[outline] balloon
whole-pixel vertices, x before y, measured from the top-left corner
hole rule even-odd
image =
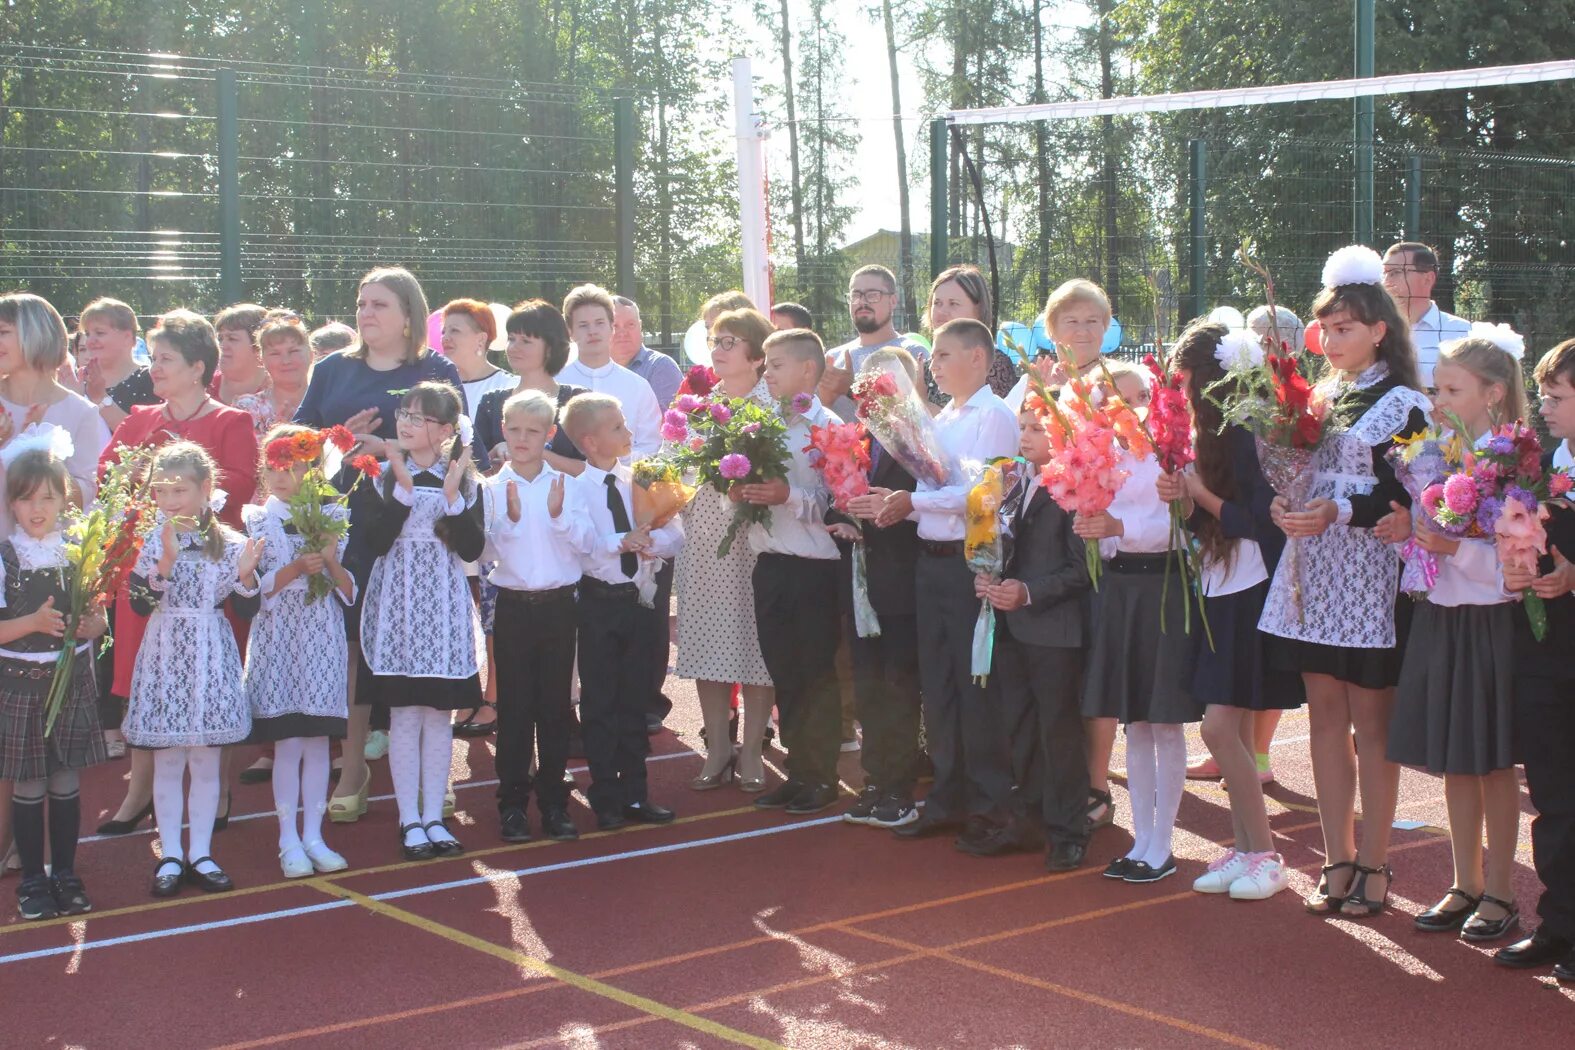
[[[506,323],[511,311],[506,305],[499,303],[489,303],[489,309],[495,318],[496,338],[489,344],[488,351],[506,351],[507,341]]]
[[[1017,352],[1033,357],[1033,331],[1026,325],[1012,320],[1003,323],[997,336],[997,347],[1012,360],[1014,366],[1023,364]],[[1008,339],[1015,344],[1016,350],[1008,346]]]
[[[1122,326],[1118,320],[1112,317],[1100,347],[1101,354],[1109,354],[1120,347],[1122,335]]]
[[[902,333],[902,338],[915,342],[923,346],[927,350],[932,350],[933,347],[930,339],[921,333],[917,332]]]
[[[1307,324],[1304,334],[1304,342],[1308,351],[1320,356],[1324,353],[1321,344],[1321,323],[1318,319],[1314,319]]]
[[[707,339],[707,332],[703,321],[697,320],[685,331],[682,341],[682,350],[689,363],[709,366],[711,362],[711,354]]]
[[[1229,306],[1220,306],[1213,309],[1207,316],[1207,321],[1211,323],[1222,324],[1232,331],[1244,330],[1247,326],[1245,317],[1239,310]]]
[[[432,311],[427,320],[427,346],[434,351],[441,352],[441,335],[443,324],[443,315],[441,309]]]

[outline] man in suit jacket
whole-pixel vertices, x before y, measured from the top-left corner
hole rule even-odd
[[[1038,481],[1039,470],[1050,457],[1050,446],[1041,421],[1031,410],[1020,414],[1021,452],[1031,465],[1024,492],[1016,504],[1014,538],[1001,582],[979,575],[975,590],[999,612],[993,674],[1001,683],[1004,716],[1011,735],[1012,767],[1018,809],[1009,822],[971,853],[989,855],[1033,847],[1042,833],[1048,841],[1046,864],[1051,871],[1071,870],[1081,864],[1088,840],[1086,813],[1089,785],[1080,702],[1084,647],[1088,640],[1087,596],[1090,585],[1083,541],[1073,533],[1071,516],[1057,505]]]

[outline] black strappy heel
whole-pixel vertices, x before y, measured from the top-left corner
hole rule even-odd
[[[1331,873],[1343,869],[1359,870],[1359,866],[1352,860],[1322,866],[1319,885],[1316,891],[1303,902],[1307,913],[1318,915],[1329,915],[1338,913],[1354,887],[1354,880],[1346,895],[1336,895],[1329,892],[1329,877]]]
[[[1350,893],[1346,897],[1340,908],[1340,915],[1347,917],[1362,918],[1375,916],[1382,912],[1387,905],[1394,877],[1392,868],[1386,863],[1378,867],[1369,867],[1359,864],[1355,865],[1358,875]],[[1386,885],[1382,898],[1376,902],[1366,896],[1368,875],[1383,875],[1386,879]],[[1353,912],[1345,909],[1352,906],[1360,910]]]

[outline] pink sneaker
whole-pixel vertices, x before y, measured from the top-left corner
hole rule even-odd
[[[1250,859],[1247,870],[1229,885],[1229,897],[1236,900],[1260,900],[1269,898],[1287,887],[1283,861],[1277,852],[1244,855]]]
[[[1186,768],[1186,779],[1207,780],[1217,780],[1221,778],[1221,773],[1218,766],[1213,757],[1207,755]]]
[[[1234,882],[1246,872],[1250,865],[1250,856],[1232,849],[1210,863],[1206,872],[1195,880],[1192,887],[1197,892],[1211,894],[1220,894],[1228,892]]]

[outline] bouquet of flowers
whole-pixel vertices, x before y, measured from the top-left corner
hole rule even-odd
[[[686,506],[696,491],[695,486],[685,482],[682,462],[675,455],[660,455],[638,461],[632,465],[633,483],[631,494],[636,524],[641,527],[659,528],[666,524]]]
[[[877,366],[861,372],[854,382],[851,391],[858,417],[881,444],[916,480],[944,488],[959,472],[959,467],[939,442],[935,425],[923,398],[915,389],[907,373],[894,363],[886,367]]]
[[[320,551],[339,542],[349,529],[348,515],[345,509],[349,493],[342,493],[327,478],[338,473],[338,461],[355,445],[354,437],[345,427],[337,425],[322,431],[303,431],[268,442],[264,449],[264,459],[270,469],[285,471],[304,464],[309,465],[289,501],[290,521],[308,550]],[[319,600],[334,591],[334,583],[326,573],[316,573],[307,580],[307,605]],[[363,477],[377,478],[382,469],[371,455],[360,455],[350,461]]]
[[[869,493],[868,474],[871,464],[864,425],[856,422],[810,427],[810,443],[805,447],[810,463],[819,473],[831,495],[833,504],[840,512],[848,513],[851,500]],[[877,615],[869,598],[865,552],[861,542],[852,546],[852,584],[854,621],[859,638],[878,637],[881,632]],[[862,530],[862,524],[855,518],[854,525]]]
[[[1452,466],[1461,463],[1461,452],[1458,438],[1444,433],[1437,428],[1430,428],[1409,438],[1398,438],[1386,455],[1399,481],[1411,497],[1414,506],[1421,508],[1424,493],[1436,485],[1441,485]],[[1436,584],[1439,568],[1437,557],[1423,547],[1411,535],[1401,548],[1402,566],[1401,591],[1418,598],[1425,595]]]
[[[998,578],[1007,560],[1007,542],[1010,538],[1013,511],[1022,494],[1023,461],[1015,458],[998,458],[984,466],[966,496],[964,554],[969,570]],[[978,684],[985,685],[992,666],[995,631],[995,612],[988,599],[982,601],[972,638],[971,675]]]
[[[1186,469],[1195,459],[1190,405],[1180,373],[1167,371],[1153,354],[1145,356],[1144,363],[1154,378],[1147,422],[1150,441],[1162,471],[1168,474],[1176,474]],[[1193,596],[1197,597],[1197,607],[1212,650],[1213,644],[1195,561],[1195,547],[1186,525],[1182,501],[1176,500],[1170,502],[1171,533],[1169,549],[1175,560],[1182,587],[1184,630],[1189,634]],[[1165,628],[1164,601],[1168,593],[1169,572],[1167,567],[1161,606],[1161,629]]]
[[[688,436],[679,454],[678,467],[694,467],[699,487],[708,485],[725,494],[734,483],[754,484],[786,478],[791,456],[786,444],[786,426],[778,414],[748,399],[702,401],[684,416]],[[770,528],[770,506],[740,502],[736,506],[735,514],[718,548],[718,557],[727,556],[741,526],[757,523]]]
[[[73,640],[82,620],[92,612],[106,609],[127,581],[157,516],[148,477],[153,453],[152,449],[122,449],[119,460],[102,471],[96,497],[89,510],[69,509],[63,530],[65,561],[65,642],[57,661],[45,706],[45,736],[51,732],[71,690],[78,647]],[[69,434],[56,427],[55,454],[63,459],[71,454]]]

